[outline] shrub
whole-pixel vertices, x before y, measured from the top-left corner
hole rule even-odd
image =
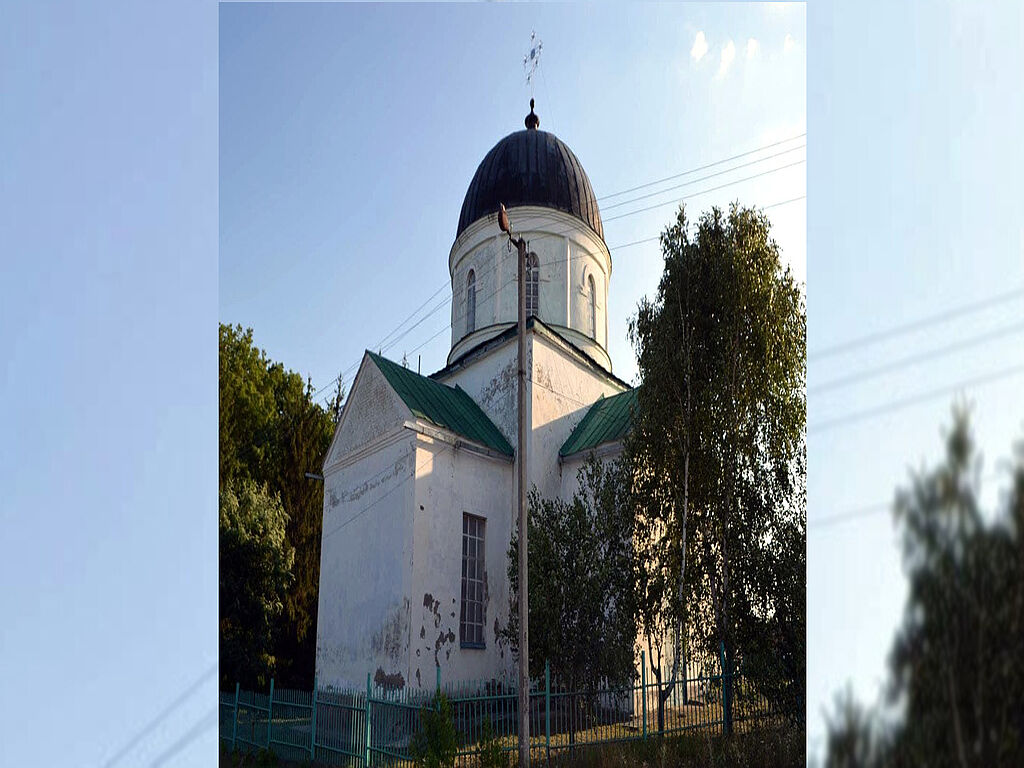
[[[429,710],[424,710],[421,717],[421,727],[414,737],[412,744],[412,753],[417,765],[427,768],[453,768],[458,751],[458,735],[453,720],[450,702],[444,694],[438,694]]]
[[[499,741],[494,734],[490,719],[486,719],[483,724],[481,737],[476,750],[477,761],[479,768],[507,768],[509,762]]]

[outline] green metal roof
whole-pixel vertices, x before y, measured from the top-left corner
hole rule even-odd
[[[632,389],[609,397],[603,397],[593,404],[559,450],[560,456],[567,456],[597,447],[602,444],[617,441],[623,438],[631,426],[631,413],[637,401],[637,389]]]
[[[371,352],[367,353],[393,388],[417,418],[423,419],[473,441],[477,442],[507,456],[513,456],[513,448],[499,430],[469,395],[459,387],[451,387],[416,373],[400,365]]]

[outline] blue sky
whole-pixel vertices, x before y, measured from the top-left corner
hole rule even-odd
[[[480,159],[504,135],[522,128],[531,93],[521,64],[534,29],[544,46],[534,92],[542,126],[567,142],[581,160],[599,198],[805,133],[806,126],[804,12],[803,6],[601,6],[225,5],[221,7],[220,92],[220,319],[253,327],[256,339],[272,357],[310,377],[318,389],[347,369],[439,288],[445,288],[423,313],[450,297],[447,259],[465,192]],[[803,138],[669,183],[601,202],[614,266],[609,295],[610,351],[616,373],[632,381],[636,368],[625,327],[641,296],[653,294],[660,276],[661,255],[656,241],[618,250],[616,246],[656,236],[673,215],[673,204],[610,221],[610,217],[791,164],[765,176],[692,198],[693,213],[737,199],[746,204],[767,205],[803,196],[806,190]],[[448,306],[442,306],[386,354],[399,361],[404,353],[421,356],[424,373],[443,368],[450,346]],[[778,241],[802,282],[805,272],[805,199],[770,209]],[[610,206],[694,180],[691,185],[626,205]],[[697,179],[753,160],[758,162],[703,182]]]
[[[808,381],[808,658],[809,742],[818,748],[822,731],[821,711],[848,679],[863,702],[874,703],[905,594],[896,536],[887,507],[911,470],[939,460],[944,452],[940,427],[948,425],[954,396],[974,404],[975,432],[985,460],[983,475],[997,472],[982,496],[993,505],[1008,476],[996,467],[1024,432],[1024,331],[1024,294],[842,354],[820,355],[833,346],[1024,288],[1024,160],[1019,135],[1024,116],[1020,95],[1024,12],[1010,4],[913,4],[845,3],[811,14],[809,74]],[[962,342],[965,348],[843,387],[821,388],[828,382]],[[934,391],[946,393],[906,408],[828,428],[826,421]],[[1016,367],[1019,373],[976,386],[954,385]],[[846,522],[821,522],[827,517],[854,512]]]
[[[218,745],[209,719],[217,685],[206,673],[216,661],[216,320],[251,324],[269,353],[322,384],[442,284],[462,196],[479,159],[502,136],[520,126],[529,96],[519,64],[532,28],[546,48],[536,94],[542,125],[567,141],[585,165],[598,195],[609,194],[808,130],[808,164],[694,199],[697,208],[733,198],[765,205],[809,190],[809,199],[770,210],[781,243],[799,273],[807,252],[810,385],[1011,326],[1023,318],[1021,302],[1006,302],[849,355],[814,359],[815,350],[1007,292],[1024,283],[1020,81],[1024,16],[1011,2],[971,6],[814,3],[807,14],[768,6],[648,6],[629,10],[584,6],[417,8],[226,8],[231,27],[212,2],[35,2],[6,6],[0,36],[0,139],[7,148],[0,180],[0,356],[5,364],[0,396],[0,515],[5,553],[0,568],[4,685],[0,687],[0,763],[7,765],[209,765]],[[909,468],[937,458],[952,395],[824,431],[814,424],[1023,363],[1021,337],[1006,335],[970,350],[810,398],[808,669],[811,743],[822,733],[818,711],[849,678],[864,699],[873,699],[904,595],[892,526],[884,512],[818,527],[815,519],[888,502]],[[613,252],[611,350],[618,373],[631,377],[623,324],[640,296],[653,290],[661,264],[654,243]],[[1022,430],[1021,376],[963,390],[975,402],[979,439],[990,468]],[[607,222],[610,246],[656,235],[671,208]],[[422,350],[425,370],[439,367],[448,348],[444,335]],[[716,77],[729,38],[737,51],[724,76]],[[420,326],[428,336],[448,321],[443,312]],[[690,54],[701,30],[709,47],[699,62]],[[759,39],[761,59],[745,59],[747,38]]]

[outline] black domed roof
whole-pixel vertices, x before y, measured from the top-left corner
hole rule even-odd
[[[489,151],[480,164],[470,184],[463,203],[456,237],[478,218],[498,212],[500,202],[508,208],[519,205],[533,205],[557,209],[576,217],[588,225],[603,239],[603,228],[599,210],[589,179],[575,155],[562,141],[552,134],[536,129],[539,122],[530,105],[531,112],[526,121],[528,128],[506,136]]]

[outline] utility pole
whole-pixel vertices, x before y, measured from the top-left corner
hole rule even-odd
[[[514,237],[509,219],[504,205],[499,203],[500,207],[498,218],[500,229],[508,235],[510,250],[513,245],[517,248],[518,300],[518,374],[517,416],[518,426],[517,470],[518,516],[518,637],[519,657],[518,698],[519,768],[528,768],[530,760],[529,706],[528,600],[528,531],[526,497],[526,483],[527,433],[525,408],[526,392],[526,365],[525,342],[526,320],[526,296],[525,277],[526,243],[522,236]]]

